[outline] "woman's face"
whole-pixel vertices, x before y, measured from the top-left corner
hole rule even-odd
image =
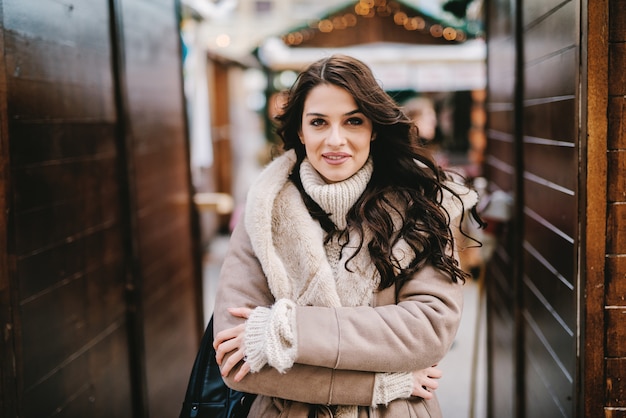
[[[304,104],[300,137],[301,142],[305,145],[306,154],[309,161],[327,183],[333,183],[345,180],[350,177],[363,167],[369,156],[373,130],[372,122],[358,108],[355,101],[350,93],[342,88],[329,84],[322,84],[313,88],[309,93]]]

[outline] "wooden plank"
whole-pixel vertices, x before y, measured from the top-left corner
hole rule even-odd
[[[606,312],[606,357],[626,357],[626,306],[617,306],[615,307],[607,307]],[[626,397],[621,397],[620,402],[626,407]]]
[[[193,244],[188,146],[185,135],[185,121],[178,30],[175,13],[177,3],[173,0],[163,0],[157,3],[147,0],[117,2],[117,18],[120,24],[118,35],[123,60],[120,64],[121,113],[125,124],[126,177],[129,183],[128,205],[134,242],[130,250],[135,263],[132,284],[137,312],[133,330],[137,351],[135,361],[141,374],[135,378],[141,392],[139,401],[143,404],[136,416],[170,417],[177,414],[189,371],[197,350],[198,331],[195,290],[200,271],[194,268],[196,254]]]
[[[569,96],[543,101],[538,101],[534,105],[525,107],[524,112],[525,121],[524,130],[524,134],[527,138],[526,142],[533,141],[541,144],[541,140],[545,140],[546,145],[551,143],[553,147],[559,146],[567,146],[569,143],[572,147],[576,142],[576,102],[573,96]]]
[[[626,202],[626,183],[625,179],[626,167],[626,148],[620,150],[610,151],[607,154],[608,161],[607,164],[607,174],[608,178],[607,180],[610,185],[608,188],[608,194],[607,198],[609,202]],[[626,249],[621,252],[626,254]]]
[[[577,200],[574,194],[574,189],[567,189],[533,174],[526,172],[524,186],[524,198],[526,208],[550,223],[555,228],[570,237],[575,237],[577,233]],[[560,160],[555,159],[555,164]],[[546,161],[543,157],[541,161]],[[531,165],[535,168],[535,163]]]
[[[621,96],[626,95],[626,72],[624,72],[624,68],[626,68],[626,42],[613,42],[609,44],[609,75],[610,79],[609,88],[609,96]]]
[[[581,415],[590,418],[600,418],[604,416],[606,382],[604,378],[605,334],[604,298],[605,290],[606,201],[607,179],[606,151],[607,147],[608,47],[605,35],[609,17],[608,10],[611,0],[597,0],[592,3],[584,3],[581,23],[587,25],[582,47],[586,54],[581,57],[583,92],[582,90],[583,127],[580,133],[580,140],[586,153],[581,156],[584,162],[582,198],[581,202],[583,215],[581,219],[584,239],[582,243],[582,261],[585,278],[582,290],[584,305],[582,322],[581,349],[582,362],[585,366],[582,370],[582,408]]]
[[[608,150],[626,149],[626,97],[622,96],[609,97],[608,112]]]
[[[556,100],[565,97],[573,98],[576,92],[576,85],[575,81],[578,75],[577,58],[577,50],[573,44],[572,47],[557,54],[550,55],[541,60],[532,63],[532,65],[524,67],[524,98],[526,106],[535,105],[537,101],[541,102],[541,99],[548,100]]]
[[[610,42],[626,42],[626,0],[611,0],[609,3],[609,38]]]
[[[563,55],[563,52],[574,47],[578,39],[579,28],[576,21],[577,17],[576,10],[578,3],[574,1],[561,2],[557,3],[553,0],[545,6],[552,4],[553,8],[545,11],[544,15],[527,15],[526,11],[532,8],[532,2],[529,6],[524,2],[524,19],[534,19],[534,22],[524,22],[524,62],[526,66],[532,66],[536,63],[546,60],[550,61],[551,57]],[[561,73],[556,70],[549,73]],[[532,83],[539,80],[527,80]],[[548,92],[545,96],[551,96]],[[569,80],[569,76],[564,78]]]
[[[626,408],[626,380],[622,377],[626,375],[626,358],[606,358],[606,407],[619,407]]]
[[[606,232],[607,236],[606,245],[606,250],[607,254],[615,255],[618,254],[625,254],[624,244],[626,241],[626,203],[614,203],[608,205],[607,225]]]
[[[19,407],[22,397],[18,389],[21,381],[18,370],[21,360],[19,350],[19,342],[20,324],[17,306],[17,280],[15,276],[15,258],[9,254],[9,248],[13,245],[10,232],[11,188],[9,127],[8,123],[9,117],[7,99],[8,94],[6,54],[1,54],[0,59],[0,325],[4,339],[0,345],[0,416],[7,417],[19,417]],[[5,16],[3,11],[0,15],[0,49],[5,51]]]
[[[526,247],[525,262],[524,266],[526,273],[526,287],[532,287],[534,292],[538,293],[542,299],[546,301],[554,312],[554,315],[558,315],[563,324],[571,330],[575,330],[577,326],[576,315],[576,310],[577,302],[573,288],[573,284],[564,278],[553,266],[543,259],[537,259],[534,255],[534,249]]]
[[[563,390],[571,395],[573,379],[575,375],[575,329],[567,326],[559,313],[553,310],[552,300],[548,301],[526,277],[524,292],[524,315],[527,325],[527,333],[532,333],[534,339],[528,338],[525,343],[527,349],[533,350],[532,356],[536,357],[538,362],[543,365],[546,370],[548,364],[555,369],[550,372],[556,377],[549,380],[549,385],[563,386]],[[572,290],[562,295],[563,298],[574,299],[575,295]],[[555,280],[549,277],[544,277],[545,280]]]
[[[626,256],[622,255],[617,256],[608,256],[606,259],[606,306],[626,306]]]

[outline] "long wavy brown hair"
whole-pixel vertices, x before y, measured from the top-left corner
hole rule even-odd
[[[453,282],[464,281],[468,274],[462,270],[450,250],[454,245],[454,237],[450,227],[450,216],[441,205],[444,188],[461,201],[457,194],[444,184],[449,177],[435,162],[428,150],[420,146],[417,127],[377,82],[368,66],[355,58],[343,55],[334,55],[315,62],[300,74],[288,93],[286,102],[277,118],[277,133],[284,143],[284,150],[295,149],[297,162],[290,178],[297,186],[312,216],[320,222],[329,239],[337,233],[341,238],[340,242],[347,242],[348,231],[357,231],[361,237],[359,250],[366,246],[381,277],[380,289],[396,284],[397,289],[424,265],[429,264],[447,273]],[[321,84],[331,84],[344,89],[352,95],[360,111],[373,122],[373,132],[377,138],[370,144],[374,170],[365,191],[348,213],[346,230],[338,232],[327,214],[305,192],[299,177],[299,167],[307,153],[298,136],[300,130],[305,100],[312,89]],[[393,246],[403,238],[417,255],[408,267],[402,268],[392,253]],[[371,240],[364,244],[365,230],[370,231]],[[344,266],[349,270],[349,259]]]

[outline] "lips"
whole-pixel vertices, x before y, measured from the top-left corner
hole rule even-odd
[[[345,153],[324,153],[326,154],[322,154],[323,159],[329,164],[340,164],[344,162],[350,158],[350,155]]]

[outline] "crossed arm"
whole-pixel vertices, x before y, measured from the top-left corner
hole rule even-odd
[[[241,228],[233,233],[231,248],[223,266],[215,308],[215,341],[218,361],[227,384],[238,390],[310,403],[329,404],[372,405],[376,373],[412,372],[413,382],[412,395],[429,399],[433,395],[428,391],[436,389],[441,372],[431,366],[438,363],[452,343],[460,317],[462,299],[461,286],[453,283],[435,269],[427,268],[399,291],[398,304],[394,303],[395,295],[385,306],[349,308],[297,307],[298,351],[294,365],[283,374],[268,365],[256,373],[249,373],[243,340],[245,321],[252,309],[258,306],[270,306],[275,302],[261,268],[255,258],[245,231]]]

